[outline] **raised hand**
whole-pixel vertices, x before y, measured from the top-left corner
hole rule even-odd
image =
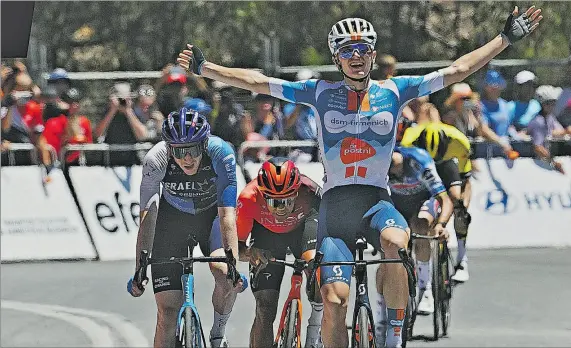
[[[516,5],[513,12],[508,17],[502,32],[508,40],[510,44],[512,44],[524,38],[536,29],[539,25],[539,22],[544,18],[541,14],[541,9],[536,9],[535,6],[531,6],[526,12],[519,16],[519,10]]]
[[[201,50],[193,45],[187,44],[187,49],[183,50],[179,55],[177,62],[184,68],[192,72],[197,75],[200,75],[202,66],[206,60],[205,59],[203,54]]]

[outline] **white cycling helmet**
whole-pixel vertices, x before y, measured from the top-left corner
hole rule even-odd
[[[377,35],[371,23],[361,18],[348,18],[341,20],[334,25],[329,33],[328,38],[329,49],[330,49],[332,55],[334,55],[338,49],[346,43],[354,41],[367,43],[374,48],[377,39]]]
[[[540,103],[544,103],[550,101],[554,101],[558,100],[562,92],[562,88],[560,87],[555,87],[551,85],[542,85],[537,88],[535,93],[535,97]]]

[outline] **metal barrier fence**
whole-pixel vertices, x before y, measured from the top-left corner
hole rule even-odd
[[[79,165],[87,165],[86,152],[99,152],[103,154],[103,161],[94,161],[96,165],[102,164],[108,167],[111,163],[111,152],[141,152],[150,150],[155,144],[146,142],[148,143],[122,144],[108,144],[104,143],[96,144],[73,144],[65,146],[61,151],[59,158],[59,163],[64,168],[66,164],[66,155],[73,151],[79,151]],[[266,141],[246,141],[241,144],[237,151],[237,164],[243,168],[245,161],[245,153],[248,149],[279,148],[289,149],[293,148],[316,147],[318,142],[311,140],[268,140]],[[472,141],[473,153],[473,158],[487,158],[503,156],[496,145],[479,138]],[[15,165],[15,153],[27,151],[30,152],[32,163],[38,164],[38,150],[34,145],[27,143],[11,143],[8,148],[4,150],[7,154],[8,158],[8,165]],[[553,155],[562,156],[567,156],[571,155],[571,136],[568,135],[562,138],[549,140],[549,145]],[[525,141],[512,141],[511,143],[513,148],[520,153],[520,157],[535,157],[531,141]],[[58,163],[58,157],[54,148],[49,146],[50,154],[52,158],[52,163]]]

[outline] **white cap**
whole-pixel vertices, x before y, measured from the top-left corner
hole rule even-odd
[[[561,87],[555,87],[551,85],[543,85],[541,86],[540,86],[536,89],[535,98],[536,99],[541,103],[558,100],[563,91]]]
[[[518,84],[523,84],[530,81],[536,81],[537,77],[536,76],[533,72],[526,70],[522,71],[521,71],[515,76],[514,81]]]

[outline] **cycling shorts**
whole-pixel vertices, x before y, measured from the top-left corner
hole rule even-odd
[[[408,222],[413,218],[417,217],[420,211],[428,212],[432,216],[435,221],[440,213],[440,204],[436,197],[431,197],[427,190],[419,194],[409,195],[404,195],[392,194],[391,197],[394,203],[395,208],[399,211]]]
[[[356,238],[360,236],[365,237],[373,247],[380,250],[380,233],[387,228],[393,227],[405,230],[409,227],[404,218],[393,205],[387,191],[374,186],[364,185],[349,185],[332,188],[323,194],[319,212],[318,237],[318,249],[324,253],[323,262],[344,261],[352,261],[355,257]],[[320,285],[341,281],[350,284],[352,266],[325,266],[320,268]]]
[[[254,247],[269,251],[274,258],[284,260],[286,256],[288,247],[296,258],[300,258],[307,251],[314,250],[316,246],[317,224],[317,211],[312,209],[304,222],[293,230],[287,233],[274,233],[267,229],[257,222],[255,222],[251,233],[251,238],[254,239]],[[252,286],[252,292],[256,292],[260,290],[274,290],[279,291],[285,270],[285,265],[268,264],[259,274],[257,287]],[[250,276],[253,277],[253,270],[250,264]],[[252,277],[251,284],[254,284]]]
[[[441,178],[444,185],[447,190],[454,186],[461,185],[466,178],[470,176],[470,173],[464,173],[460,174],[459,171],[458,166],[454,159],[450,159],[442,161],[436,163],[436,169],[438,174]]]
[[[194,235],[204,255],[209,255],[213,251],[222,248],[222,241],[217,206],[210,208],[196,215],[185,213],[173,207],[163,197],[159,204],[153,245],[152,258],[184,257],[188,256],[187,240],[189,235]],[[154,293],[169,290],[182,290],[181,278],[183,271],[181,264],[159,264],[151,266]]]

